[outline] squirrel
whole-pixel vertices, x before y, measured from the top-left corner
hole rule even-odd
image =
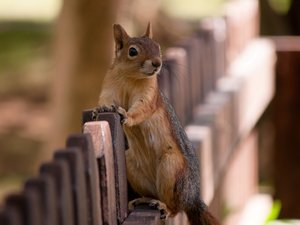
[[[129,149],[125,152],[127,176],[130,186],[142,197],[129,202],[129,209],[133,209],[137,205],[146,203],[159,209],[161,213],[161,219],[174,216],[181,211],[185,212],[191,225],[218,225],[217,220],[213,217],[200,197],[200,181],[198,160],[194,149],[168,100],[159,90],[157,76],[162,66],[162,56],[160,46],[152,38],[151,24],[149,23],[145,33],[140,37],[130,37],[121,25],[114,23],[113,28],[115,47],[115,58],[104,79],[98,103],[100,108],[115,110],[122,116],[123,128],[128,141]]]

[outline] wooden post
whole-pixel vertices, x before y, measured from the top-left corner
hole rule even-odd
[[[0,212],[0,224],[3,225],[20,225],[22,224],[20,216],[20,214],[16,209],[12,208],[9,209],[5,208],[4,210]]]
[[[41,215],[43,222],[43,224],[48,225],[58,225],[58,216],[56,208],[57,204],[56,193],[54,182],[49,176],[46,175],[35,178],[31,178],[27,180],[24,186],[24,190],[29,189],[33,190],[39,195],[40,205]]]
[[[277,52],[276,91],[274,102],[274,114],[275,134],[274,165],[273,169],[274,173],[275,197],[281,200],[282,206],[281,217],[288,218],[300,218],[300,206],[299,202],[300,196],[300,180],[299,178],[300,170],[300,100],[299,83],[300,85],[300,37],[281,37],[279,38],[274,38],[276,46]]]
[[[56,206],[58,217],[58,224],[63,225],[73,225],[74,223],[73,207],[73,203],[71,183],[70,172],[66,161],[61,159],[42,164],[40,168],[40,174],[43,176],[49,176],[54,181],[55,189],[56,197],[55,195],[57,205]]]
[[[165,53],[165,59],[170,62],[169,80],[171,84],[170,89],[171,93],[170,94],[171,102],[178,117],[181,123],[184,125],[190,120],[189,115],[191,115],[190,105],[188,103],[190,98],[189,93],[188,83],[187,64],[187,58],[185,49],[177,47],[169,48]]]
[[[96,156],[98,164],[101,191],[101,205],[102,211],[103,223],[111,225],[117,224],[116,194],[116,189],[114,161],[113,148],[112,142],[111,133],[108,122],[104,121],[95,121],[91,122],[85,123],[84,128],[84,133],[88,133],[91,135],[94,146]]]
[[[79,148],[83,155],[84,165],[84,169],[87,195],[88,211],[88,225],[102,225],[102,220],[100,192],[99,173],[96,158],[93,147],[90,134],[75,134],[68,137],[66,144],[67,147],[75,147]]]
[[[98,121],[108,121],[111,132],[113,143],[112,141],[113,149],[115,177],[116,197],[117,202],[116,203],[117,208],[118,222],[122,223],[127,216],[128,196],[127,181],[125,160],[125,156],[126,144],[125,137],[121,123],[121,119],[119,113],[108,112],[106,113],[99,113],[95,119]],[[83,112],[83,116],[82,121],[85,127],[88,125],[88,122],[93,121],[92,114],[92,110],[87,110]]]
[[[72,188],[73,208],[74,221],[76,225],[84,225],[88,223],[87,214],[87,199],[86,186],[84,174],[83,155],[79,148],[72,147],[64,150],[56,151],[53,158],[60,160],[65,160],[69,168]]]

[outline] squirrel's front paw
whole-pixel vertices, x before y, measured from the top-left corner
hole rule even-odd
[[[171,212],[166,205],[166,204],[158,200],[144,197],[136,199],[135,199],[129,202],[128,207],[129,211],[133,211],[136,206],[139,205],[146,204],[155,209],[159,210],[160,214],[160,219],[162,220],[166,220],[171,214]]]
[[[103,105],[104,106],[100,106],[93,109],[91,113],[91,116],[93,120],[96,120],[99,114],[105,112],[115,112],[117,111],[115,106],[113,105],[110,106],[110,107]]]
[[[127,126],[129,127],[133,125],[133,121],[131,117],[129,116],[124,108],[120,107],[119,108],[118,106],[117,111],[123,118],[121,122],[122,124]]]

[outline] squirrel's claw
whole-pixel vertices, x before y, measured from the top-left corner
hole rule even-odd
[[[125,109],[121,107],[119,107],[118,106],[117,111],[121,116],[122,118],[121,123],[124,125],[129,126],[129,127],[133,125],[132,120],[132,118],[128,116],[128,115]]]
[[[170,215],[171,214],[165,203],[162,202],[158,200],[149,198],[141,197],[143,198],[138,198],[133,200],[129,202],[128,207],[129,211],[133,211],[136,205],[146,204],[155,209],[159,210],[160,214],[160,219],[162,220],[166,220]]]
[[[100,106],[93,109],[91,113],[91,116],[93,120],[96,120],[98,116],[98,114],[106,112],[117,112],[116,106],[112,105],[110,107],[103,105],[105,106]]]
[[[125,109],[119,106],[117,109],[117,111],[120,115],[124,117],[125,120],[127,117],[127,113]]]
[[[100,106],[93,109],[91,113],[91,116],[94,121],[97,120],[98,114],[108,112],[114,112],[114,113],[118,112],[120,114],[118,111],[118,108],[121,108],[114,105],[112,105],[109,107],[105,105],[102,106]],[[122,117],[121,119],[123,120],[123,115],[121,115]]]
[[[152,199],[151,201],[150,199],[149,206],[159,210],[160,212],[160,219],[163,220],[167,219],[169,217],[170,213],[165,203],[162,202],[158,200],[154,199]]]
[[[121,124],[123,124],[123,126],[126,122],[127,118],[127,113],[125,109],[121,107],[119,107],[118,106],[117,111],[121,117]]]

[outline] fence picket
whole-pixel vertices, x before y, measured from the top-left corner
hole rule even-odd
[[[29,225],[42,225],[42,221],[40,215],[40,208],[38,200],[37,193],[31,190],[26,190],[22,192],[23,193],[9,195],[6,199],[6,206],[9,210],[9,208],[14,208],[19,211],[21,220],[23,222],[20,224]]]
[[[6,206],[0,213],[0,225],[23,225],[22,218],[18,209],[15,208],[17,207],[8,207]]]
[[[101,206],[102,210],[103,222],[105,224],[113,225],[117,224],[116,199],[116,195],[114,162],[113,149],[111,136],[111,132],[107,121],[97,121],[93,122],[89,122],[85,123],[83,129],[84,133],[88,133],[91,135],[98,164],[101,191]]]
[[[188,103],[190,98],[189,94],[187,70],[187,58],[186,51],[182,48],[178,47],[174,47],[168,49],[165,53],[165,59],[169,61],[169,76],[170,74],[169,80],[171,84],[171,102],[178,117],[182,124],[184,125],[188,123],[190,119],[192,110],[189,108],[190,106]]]
[[[84,164],[84,168],[86,187],[87,196],[88,210],[88,225],[102,225],[102,221],[101,204],[100,194],[99,173],[96,159],[95,154],[92,143],[91,136],[88,134],[75,134],[69,136],[66,142],[66,147],[76,147],[80,149],[83,155]]]
[[[160,214],[158,210],[152,209],[146,206],[137,206],[134,211],[130,213],[128,217],[124,222],[122,225],[161,225]]]
[[[201,71],[202,67],[201,66],[201,43],[198,37],[191,37],[183,42],[183,43],[178,46],[180,46],[184,48],[187,54],[187,65],[188,75],[187,77],[188,81],[189,98],[189,102],[187,103],[188,107],[193,108],[197,105],[202,101],[201,90],[201,82],[202,84],[201,76],[202,72]],[[192,114],[192,110],[190,110],[191,114],[189,115],[191,118]]]
[[[27,190],[26,188],[23,192],[25,198],[26,204],[26,213],[28,216],[28,225],[40,225],[42,224],[41,211],[41,205],[38,193],[34,190],[29,188]]]
[[[57,202],[56,204],[57,199],[55,198],[56,194],[55,185],[54,187],[54,182],[49,176],[43,175],[45,176],[40,176],[36,178],[31,178],[26,181],[24,187],[25,190],[30,189],[32,189],[36,191],[39,196],[41,215],[42,220],[42,224],[49,225],[57,225],[58,223],[58,217],[56,208]]]
[[[54,159],[61,159],[66,161],[68,165],[70,173],[71,181],[72,192],[73,202],[73,207],[74,223],[77,225],[86,225],[88,221],[87,216],[87,206],[86,187],[84,175],[83,157],[81,151],[75,147],[71,147],[73,148],[68,148],[64,150],[59,150],[54,153]]]
[[[74,225],[73,207],[73,203],[71,183],[70,172],[66,160],[55,160],[54,161],[42,164],[40,168],[40,172],[41,176],[49,176],[54,181],[56,197],[56,204],[57,202],[56,208],[58,216],[58,225]]]
[[[102,113],[98,115],[97,120],[103,121],[107,121],[109,124],[112,136],[112,140],[114,157],[114,163],[116,187],[116,203],[118,218],[118,222],[121,223],[124,221],[127,216],[128,207],[127,180],[126,174],[125,155],[125,142],[123,129],[120,122],[120,118],[119,114],[115,113]]]
[[[18,218],[20,218],[18,222],[20,222],[20,225],[29,225],[28,222],[28,216],[26,209],[26,199],[24,195],[20,193],[16,194],[12,194],[6,197],[5,202],[5,207],[10,211],[14,211]]]
[[[199,160],[200,168],[200,187],[201,195],[205,203],[208,205],[211,203],[214,193],[215,189],[214,176],[213,164],[212,143],[212,133],[210,128],[206,126],[201,126],[193,124],[186,127],[187,136],[191,141],[196,151]]]
[[[213,161],[214,180],[215,186],[219,182],[223,167],[225,158],[224,154],[225,150],[227,153],[227,148],[229,148],[228,140],[224,137],[225,133],[222,131],[224,130],[223,125],[224,121],[223,119],[222,108],[218,106],[214,106],[211,104],[205,104],[197,109],[194,120],[194,125],[204,126],[208,127],[211,131],[214,138],[212,141]],[[225,141],[225,146],[224,144]]]

